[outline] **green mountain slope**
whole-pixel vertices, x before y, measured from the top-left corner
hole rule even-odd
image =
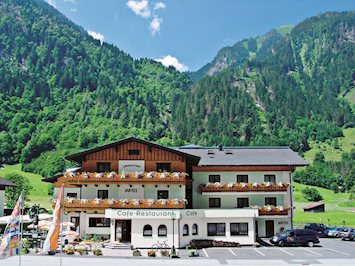
[[[310,140],[321,141],[342,136],[342,128],[354,127],[354,118],[348,101],[339,95],[347,95],[354,83],[355,49],[355,12],[344,12],[342,13],[328,13],[308,19],[295,26],[289,34],[272,31],[265,35],[262,44],[253,57],[246,59],[249,51],[245,46],[245,41],[240,42],[231,48],[222,49],[214,60],[209,66],[207,76],[199,81],[176,102],[174,111],[175,128],[182,139],[190,139],[196,143],[220,143],[230,145],[289,145],[294,149],[300,151],[308,151]],[[235,102],[230,98],[232,94],[240,94],[239,99]],[[210,72],[218,67],[221,60],[227,64],[214,72]],[[247,111],[238,109],[251,101],[255,104],[248,104]],[[178,118],[188,116],[187,121]],[[226,121],[227,112],[231,118]]]
[[[171,103],[175,96],[188,88],[190,82],[187,76],[152,60],[147,59],[135,60],[115,46],[95,40],[84,31],[43,1],[21,0],[0,0],[0,7],[0,162],[11,163],[21,161],[26,169],[46,175],[62,170],[64,163],[62,155],[66,153],[131,135],[157,140],[163,137],[166,142],[173,138],[170,121]],[[37,162],[32,161],[37,158]]]

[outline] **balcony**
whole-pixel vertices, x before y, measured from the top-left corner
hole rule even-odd
[[[149,199],[96,199],[92,200],[72,198],[66,198],[64,201],[64,207],[66,212],[75,211],[103,211],[106,209],[169,209],[182,209],[186,207],[187,201],[186,199],[161,199],[157,200]],[[55,207],[56,200],[52,200],[52,207]]]
[[[286,216],[289,214],[289,210],[292,209],[288,206],[289,207],[281,206],[274,206],[266,205],[268,206],[259,207],[255,206],[258,208],[259,212],[259,216],[270,216],[277,215]]]
[[[132,173],[118,173],[114,172],[106,173],[92,173],[85,172],[81,173],[64,173],[64,182],[69,185],[90,184],[149,184],[177,184],[182,185],[186,184],[186,179],[187,173],[181,172],[175,172],[171,173],[167,172],[154,172]]]
[[[217,182],[215,183],[200,184],[200,191],[201,193],[220,192],[287,192],[288,187],[290,183],[272,183],[268,182],[264,183],[230,183],[222,184]]]

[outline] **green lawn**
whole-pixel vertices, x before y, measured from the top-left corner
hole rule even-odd
[[[335,225],[342,225],[342,221],[345,221],[345,225],[355,227],[355,212],[351,212],[353,210],[355,211],[355,201],[349,201],[349,193],[335,193],[331,190],[317,187],[315,187],[325,199],[321,202],[325,203],[325,213],[303,213],[303,207],[312,203],[307,201],[302,194],[302,190],[306,187],[313,187],[293,182],[294,189],[293,195],[294,201],[295,210],[294,217],[294,222],[296,226],[299,226],[309,222],[314,222]]]
[[[329,141],[327,142],[317,143],[313,141],[310,141],[310,144],[311,150],[307,151],[304,155],[305,160],[309,162],[310,163],[312,163],[314,158],[315,154],[321,151],[325,156],[325,160],[327,161],[331,160],[336,161],[340,161],[342,152],[350,152],[352,148],[353,150],[355,147],[355,128],[349,128],[343,130],[344,137],[337,138],[339,143],[339,149],[335,149],[333,146],[333,142]]]
[[[42,176],[35,174],[21,171],[21,167],[20,163],[15,165],[4,165],[4,169],[0,169],[0,176],[3,177],[7,174],[12,173],[17,173],[21,175],[25,176],[29,179],[31,184],[33,188],[30,192],[30,201],[26,204],[31,205],[38,203],[43,207],[49,209],[51,209],[49,201],[51,197],[49,196],[48,195],[48,190],[49,184],[41,181],[42,180]]]

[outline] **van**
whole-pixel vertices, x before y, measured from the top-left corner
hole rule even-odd
[[[273,244],[281,247],[289,245],[298,246],[306,246],[313,247],[314,245],[319,243],[319,237],[318,237],[316,232],[312,230],[308,229],[297,229],[293,230],[288,230],[282,233],[278,236],[273,236],[269,241]]]

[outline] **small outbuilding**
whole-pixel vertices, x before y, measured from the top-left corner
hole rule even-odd
[[[304,210],[304,212],[312,212],[314,213],[325,212],[325,207],[324,203],[313,203],[309,205],[308,205],[303,208]]]
[[[4,214],[5,195],[5,188],[8,187],[15,187],[16,185],[12,182],[8,180],[1,178],[0,179],[0,216],[3,216]]]

